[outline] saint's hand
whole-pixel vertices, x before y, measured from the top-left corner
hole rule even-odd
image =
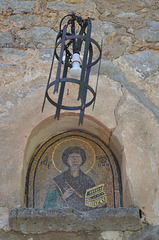
[[[73,194],[74,190],[70,188],[66,190],[63,195],[63,199],[65,200],[70,197],[70,196]]]

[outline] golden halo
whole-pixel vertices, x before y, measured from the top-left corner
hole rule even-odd
[[[91,145],[87,142],[78,138],[70,137],[69,138],[69,139],[61,141],[61,142],[56,145],[52,153],[52,160],[54,168],[59,172],[62,173],[66,168],[62,161],[62,155],[65,150],[69,147],[73,147],[77,146],[81,148],[85,151],[87,158],[86,162],[81,167],[81,168],[84,173],[88,173],[94,166],[96,158],[96,156],[94,150]]]

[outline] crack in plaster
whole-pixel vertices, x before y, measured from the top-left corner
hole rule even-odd
[[[119,120],[121,119],[118,112],[120,107],[123,105],[126,100],[126,92],[121,84],[120,85],[120,89],[122,94],[114,110],[114,117],[116,122],[116,126],[112,132],[109,138],[109,145],[114,131],[116,130],[120,123],[121,126],[122,124],[121,120],[119,124]],[[120,142],[122,141],[118,139],[121,144],[121,155],[124,149],[123,142]]]
[[[118,124],[118,119],[119,121],[118,116],[118,110],[121,104],[121,103],[123,96],[123,92],[122,88],[123,88],[121,84],[120,85],[120,89],[122,93],[121,97],[119,99],[119,101],[118,101],[116,106],[114,110],[114,115],[116,123],[116,127],[113,129],[115,130]]]
[[[114,110],[114,114],[116,123],[116,126],[114,130],[116,129],[119,124],[120,117],[118,113],[119,108],[123,105],[126,100],[126,92],[123,87],[124,86],[120,84],[121,87],[120,88],[122,94]]]

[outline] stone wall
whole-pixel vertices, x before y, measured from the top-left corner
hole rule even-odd
[[[87,109],[86,118],[102,125],[108,130],[104,140],[115,154],[120,166],[122,178],[124,207],[138,207],[145,215],[144,220],[143,231],[132,232],[106,231],[98,233],[94,239],[120,239],[124,240],[145,239],[158,239],[158,228],[147,225],[144,229],[145,224],[159,225],[159,164],[158,159],[159,151],[158,147],[159,131],[159,0],[128,0],[114,1],[96,0],[92,1],[86,0],[65,0],[48,1],[44,0],[28,1],[2,0],[0,10],[0,22],[1,28],[0,32],[1,64],[1,87],[0,91],[1,101],[0,105],[1,129],[0,139],[1,137],[0,212],[0,225],[1,231],[0,239],[38,239],[37,236],[27,235],[17,232],[13,233],[10,229],[9,220],[9,213],[11,208],[17,208],[22,206],[24,195],[24,174],[25,159],[24,155],[28,139],[33,129],[37,130],[36,126],[40,126],[41,122],[54,114],[54,109],[48,103],[43,114],[41,114],[41,107],[51,61],[54,44],[60,20],[65,15],[73,11],[85,18],[90,16],[93,25],[92,37],[99,42],[103,39],[102,61],[97,100],[95,110]],[[71,126],[67,125],[66,128],[83,129],[87,128],[84,122],[83,127],[78,127],[78,119],[71,119]],[[89,233],[81,233],[78,239],[93,239]],[[73,238],[77,240],[77,235],[68,232],[67,239]],[[77,97],[73,96],[66,97],[66,103]],[[98,73],[95,67],[92,71],[92,75]],[[61,239],[61,233],[57,233],[57,239]],[[97,124],[94,132],[99,133]],[[92,76],[92,84],[95,84],[95,78]],[[60,129],[60,120],[57,124],[57,129]]]

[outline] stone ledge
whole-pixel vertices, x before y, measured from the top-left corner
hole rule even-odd
[[[105,209],[98,209],[90,211],[85,212],[81,212],[74,209],[67,208],[61,209],[51,209],[46,211],[38,209],[21,208],[17,208],[10,211],[9,221],[11,230],[21,232],[26,234],[33,233],[44,233],[52,231],[74,232],[81,231],[136,231],[141,229],[141,220],[139,214],[139,209],[135,208],[127,208]]]

